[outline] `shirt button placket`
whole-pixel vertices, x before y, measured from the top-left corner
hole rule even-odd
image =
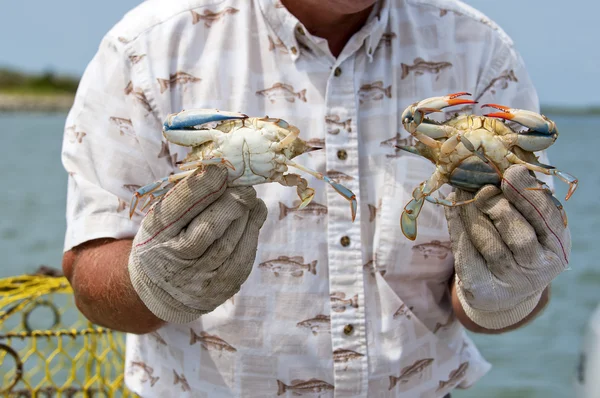
[[[334,363],[335,397],[366,397],[368,381],[368,368],[364,300],[364,290],[362,274],[362,256],[360,242],[360,214],[357,213],[355,223],[351,220],[348,202],[332,188],[327,191],[328,208],[329,276],[330,292],[339,292],[349,296],[358,296],[358,308],[350,308],[342,312],[331,310],[332,350],[351,350],[363,355],[350,363]],[[354,193],[360,201],[360,196],[358,180],[358,139],[355,133],[357,116],[355,87],[353,74],[354,66],[354,58],[350,57],[332,69],[328,83],[326,103],[326,114],[335,116],[342,120],[350,120],[350,128],[337,134],[326,134],[326,154],[327,170],[335,170],[354,177],[340,182]]]

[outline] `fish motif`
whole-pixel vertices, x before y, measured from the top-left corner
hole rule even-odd
[[[364,355],[359,353],[352,350],[342,349],[338,349],[334,351],[333,352],[333,358],[335,363],[345,363],[349,361],[357,359],[364,356]]]
[[[330,300],[332,304],[331,309],[336,312],[344,312],[348,305],[354,308],[358,308],[358,294],[354,295],[354,297],[346,299],[346,294],[343,292],[334,292],[330,294]]]
[[[281,220],[286,217],[290,213],[295,213],[299,215],[307,215],[305,214],[320,215],[327,214],[327,207],[324,205],[312,201],[312,202],[302,209],[288,207],[283,203],[279,201],[279,207],[280,211],[279,220]]]
[[[393,315],[393,319],[397,319],[401,316],[406,316],[406,318],[410,320],[411,318],[411,312],[408,311],[412,311],[414,307],[413,306],[409,307],[405,304],[403,303],[396,311]]]
[[[201,14],[192,10],[190,11],[192,15],[192,24],[194,25],[200,22],[200,21],[204,21],[205,28],[210,28],[212,25],[223,17],[228,14],[236,14],[239,10],[235,8],[231,7],[227,7],[219,12],[215,12],[208,10],[206,10]]]
[[[331,328],[330,321],[330,316],[319,314],[313,318],[301,321],[297,323],[297,327],[309,329],[315,337],[319,332],[330,332]]]
[[[307,102],[306,95],[306,88],[296,93],[292,85],[279,82],[275,83],[269,88],[257,91],[256,90],[256,95],[263,96],[267,98],[271,103],[275,103],[277,99],[284,99],[290,103],[294,103],[296,99],[298,99],[304,102]]]
[[[451,242],[447,241],[441,242],[437,240],[433,240],[430,242],[424,243],[417,245],[413,246],[412,250],[419,252],[426,260],[430,256],[434,256],[441,260],[446,258],[451,252]]]
[[[199,335],[195,333],[193,329],[190,328],[190,345],[194,345],[196,342],[200,342],[201,346],[205,349],[209,351],[213,350],[218,351],[237,352],[237,349],[232,346],[222,339],[215,335],[211,335],[204,331],[201,331]]]
[[[173,384],[174,386],[180,384],[181,386],[182,391],[191,391],[191,389],[183,373],[180,375],[177,373],[175,369],[173,369],[174,379]]]
[[[258,268],[272,271],[277,278],[281,274],[287,274],[296,277],[303,277],[305,269],[308,273],[317,274],[316,266],[317,264],[317,259],[305,265],[303,256],[295,256],[291,257],[285,256],[280,256],[277,258],[268,260],[259,264]]]
[[[118,199],[117,212],[121,212],[125,210],[128,206],[128,203],[124,200],[120,198],[116,198]]]
[[[451,372],[448,377],[448,380],[444,381],[439,381],[439,385],[436,391],[439,391],[448,387],[453,386],[464,377],[469,366],[469,362],[464,362],[459,365],[459,367]]]
[[[455,313],[453,312],[451,312],[447,319],[445,323],[441,323],[437,322],[434,328],[433,333],[436,334],[440,329],[445,328],[452,324],[452,321],[453,323],[455,317]]]
[[[429,62],[419,57],[416,57],[412,66],[404,63],[401,64],[402,73],[401,75],[401,79],[405,79],[412,71],[416,76],[420,76],[427,72],[428,73],[432,73],[437,75],[436,80],[439,78],[439,73],[443,70],[450,68],[454,65],[449,62]]]
[[[358,91],[359,97],[359,103],[363,104],[364,102],[369,101],[375,101],[382,100],[384,97],[391,98],[392,94],[391,90],[393,86],[384,87],[383,81],[378,81],[368,84],[364,84],[360,87]]]
[[[496,94],[496,90],[497,88],[505,90],[509,86],[510,82],[519,82],[514,72],[511,68],[510,70],[506,70],[499,76],[491,80],[490,82],[476,98],[476,101],[480,99],[486,92],[490,91],[491,94]]]
[[[415,361],[412,365],[407,366],[402,369],[399,376],[389,376],[390,385],[388,390],[392,390],[398,383],[403,384],[409,382],[412,377],[423,374],[421,373],[432,364],[434,360],[433,358],[426,358]]]
[[[136,64],[147,55],[145,54],[141,54],[143,55],[133,55],[129,56],[129,60],[130,60],[132,64]]]
[[[284,43],[278,38],[276,38],[276,42],[271,36],[268,36],[269,46],[269,51],[273,51],[277,49],[283,53],[288,53],[288,50]]]
[[[394,154],[386,154],[386,158],[393,158],[400,157],[403,151],[395,146],[413,146],[416,142],[415,138],[411,134],[407,137],[402,138],[401,132],[397,132],[395,136],[384,141],[380,142],[380,146],[386,146],[390,147],[394,149]]]
[[[374,260],[369,260],[368,262],[363,265],[363,269],[366,271],[370,272],[371,276],[375,277],[375,273],[376,271],[375,267]],[[382,276],[384,276],[386,272],[386,268],[382,268],[378,270],[380,272]]]
[[[390,33],[384,33],[381,38],[375,49],[375,53],[379,50],[384,47],[390,47],[392,43],[392,40],[397,37],[396,33],[392,32],[388,32]]]
[[[126,135],[135,136],[131,119],[116,117],[115,118],[114,116],[109,118],[110,122],[115,125],[119,128],[120,134],[122,136]]]
[[[328,133],[334,135],[339,134],[341,128],[337,128],[334,126],[338,126],[345,130],[349,133],[351,132],[351,123],[353,119],[349,118],[343,121],[339,120],[341,119],[339,115],[326,115],[325,118],[325,122],[328,126]]]
[[[126,96],[127,95],[133,95],[133,96],[148,112],[152,112],[152,108],[146,96],[142,89],[134,88],[133,83],[130,81],[124,90]]]
[[[190,83],[196,83],[201,81],[201,79],[183,71],[179,71],[170,75],[168,79],[157,78],[160,88],[160,92],[163,93],[170,88],[173,88],[176,84],[182,85]]]
[[[307,394],[322,393],[334,390],[334,386],[324,381],[313,378],[309,380],[292,380],[289,386],[277,379],[278,389],[277,395],[279,396],[284,394],[288,391],[292,392],[293,395],[302,395]]]
[[[166,157],[170,155],[170,152],[169,147],[167,142],[163,141],[161,141],[161,149],[158,155],[158,158],[161,158]]]
[[[150,334],[156,341],[162,345],[167,345],[167,343],[158,332],[154,331],[155,332],[151,332]]]
[[[306,141],[306,144],[312,147],[319,148],[325,148],[326,142],[325,144],[325,139],[319,138],[313,138]],[[309,154],[312,152],[308,152]]]
[[[146,364],[140,361],[132,361],[130,365],[130,369],[129,374],[133,374],[133,373],[136,368],[142,370],[143,374],[140,380],[143,383],[150,381],[150,385],[152,388],[160,378],[159,376],[153,376],[154,369]]]
[[[348,175],[342,172],[337,171],[333,170],[329,170],[331,171],[327,171],[326,175],[330,178],[334,180],[340,180],[345,181],[354,180],[354,177]]]
[[[141,188],[141,186],[136,184],[124,184],[123,187],[124,188],[127,190],[132,193]]]
[[[73,125],[65,128],[67,137],[69,141],[69,142],[73,143],[77,142],[78,143],[82,143],[83,138],[87,135],[85,132],[80,131],[76,131],[76,127],[77,126]]]

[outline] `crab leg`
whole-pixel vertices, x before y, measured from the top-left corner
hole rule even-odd
[[[575,177],[567,173],[551,167],[552,166],[544,167],[526,162],[522,160],[517,156],[513,153],[509,151],[506,157],[510,162],[523,165],[528,169],[535,172],[536,171],[548,175],[557,177],[569,185],[569,189],[566,195],[565,200],[569,200],[572,195],[575,191],[577,187],[578,183],[578,179]]]
[[[427,180],[422,182],[412,193],[413,199],[407,203],[402,214],[400,219],[401,229],[404,235],[411,240],[415,240],[417,235],[417,219],[425,201],[436,204],[450,207],[464,205],[472,202],[476,199],[461,201],[451,201],[446,199],[434,198],[431,194],[440,188],[447,180],[440,171],[436,169],[432,176]]]
[[[167,182],[174,183],[194,173],[196,171],[194,170],[173,174],[167,177],[164,177],[156,181],[146,185],[140,188],[134,192],[130,204],[130,212],[129,216],[132,217],[139,203],[140,199],[160,189],[163,183]]]
[[[356,220],[355,219],[357,208],[357,204],[356,195],[352,191],[319,172],[310,169],[294,162],[286,159],[285,162],[286,165],[297,168],[315,177],[328,183],[341,195],[350,202],[351,211],[352,217],[352,221]]]
[[[314,197],[315,192],[314,189],[308,187],[308,183],[306,179],[302,178],[299,174],[288,174],[282,175],[277,181],[281,184],[285,186],[297,186],[297,193],[301,200],[301,203],[297,209],[301,209],[305,207],[311,202]]]
[[[567,216],[562,204],[553,194],[553,192],[547,184],[542,181],[538,180],[537,181],[540,185],[540,187],[532,188],[524,188],[527,190],[537,190],[546,192],[548,194],[555,205],[560,212],[562,217],[565,228],[568,224],[568,221]]]
[[[484,104],[481,108],[488,107],[502,111],[500,112],[495,112],[483,115],[489,117],[494,117],[512,121],[520,124],[530,130],[521,132],[510,138],[514,140],[513,144],[527,151],[533,152],[545,149],[552,145],[558,136],[558,132],[555,123],[544,116],[534,112],[526,110],[511,108],[502,105],[494,104]]]

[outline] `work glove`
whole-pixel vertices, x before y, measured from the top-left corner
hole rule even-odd
[[[445,208],[452,248],[455,259],[455,289],[466,314],[473,322],[487,329],[501,329],[521,321],[536,307],[544,290],[558,274],[567,268],[571,249],[570,230],[566,227],[561,213],[547,191],[526,189],[541,186],[524,166],[516,165],[507,169],[500,188],[487,184],[474,195],[459,189],[449,195],[448,199],[459,201],[475,198],[475,202],[460,206]]]
[[[154,315],[165,321],[173,323],[188,323],[213,310],[235,294],[250,274],[256,254],[259,231],[267,216],[267,209],[263,201],[257,198],[255,189],[251,187],[227,188],[227,170],[220,166],[209,166],[177,183],[145,216],[134,239],[129,259],[129,273],[134,288],[143,302]]]

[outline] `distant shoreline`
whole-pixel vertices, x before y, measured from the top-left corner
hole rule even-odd
[[[74,101],[74,94],[24,94],[0,93],[0,112],[7,113],[35,113],[39,112],[48,113],[65,113],[69,111]]]
[[[75,95],[70,93],[60,94],[42,94],[4,93],[0,92],[0,112],[5,113],[14,113],[23,112],[34,113],[38,112],[47,113],[65,113],[69,111],[73,103]],[[542,106],[542,113],[547,114],[566,116],[589,115],[600,115],[600,106],[582,107],[567,107],[546,105],[548,106]]]

